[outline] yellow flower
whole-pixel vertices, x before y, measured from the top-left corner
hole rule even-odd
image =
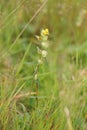
[[[45,36],[49,35],[49,31],[46,27],[46,29],[42,29],[41,34],[41,36]]]

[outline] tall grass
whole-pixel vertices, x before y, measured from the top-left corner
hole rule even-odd
[[[0,130],[86,130],[87,128],[87,85],[87,67],[87,40],[86,36],[87,32],[86,27],[87,17],[86,1],[67,0],[65,1],[52,0],[38,1],[30,0],[32,1],[18,0],[20,1],[15,0],[6,2],[5,0],[1,0],[0,9]],[[47,58],[43,60],[43,64],[39,66],[38,76],[38,80],[35,80],[34,74],[37,63],[38,58],[37,49],[37,45],[40,49],[42,45],[38,45],[39,40],[38,42],[35,36],[40,34],[41,30],[45,28],[49,28],[50,35],[48,41],[49,45]],[[36,87],[38,83],[38,94]]]

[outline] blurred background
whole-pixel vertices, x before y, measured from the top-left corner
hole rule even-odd
[[[87,73],[87,0],[46,0],[48,1],[42,0],[0,0],[0,75],[2,75],[0,80],[3,82],[4,80],[7,87],[4,96],[10,89],[11,93],[16,83],[13,84],[13,80],[16,80],[14,76],[20,62],[23,57],[28,46],[28,44],[32,43],[31,48],[25,59],[24,65],[20,72],[18,79],[25,78],[25,79],[20,81],[18,85],[22,84],[26,81],[25,86],[32,86],[31,79],[25,77],[31,76],[33,71],[32,67],[36,63],[32,63],[37,60],[36,48],[37,40],[35,35],[39,35],[42,29],[48,28],[50,33],[48,41],[49,43],[48,54],[46,63],[45,67],[41,68],[40,69],[41,74],[45,76],[40,77],[40,94],[43,95],[56,97],[56,101],[53,101],[52,107],[57,108],[56,104],[59,105],[58,112],[61,112],[58,118],[58,122],[60,119],[61,121],[59,126],[55,127],[55,130],[59,127],[61,128],[58,130],[67,130],[65,118],[64,113],[64,106],[68,106],[70,110],[74,129],[77,130],[86,130],[87,128],[87,88],[87,77],[86,79]],[[33,101],[28,102],[27,100],[23,100],[23,102],[27,108],[33,108]],[[30,87],[25,87],[23,91],[34,90],[34,88]],[[8,87],[10,84],[11,88]],[[71,130],[73,129],[68,129]]]
[[[77,0],[58,0],[52,1],[54,0],[48,0],[44,7],[45,8],[42,8],[38,14],[38,16],[35,16],[31,22],[29,23],[30,20],[41,6],[43,4],[44,0],[36,0],[38,1],[32,0],[17,0],[19,1],[15,0],[13,2],[9,0],[6,2],[5,0],[1,0],[0,9],[0,42],[3,44],[0,44],[1,47],[0,48],[4,46],[4,49],[7,49],[9,45],[9,44],[13,44],[13,43],[22,30],[25,28],[25,30],[23,32],[20,36],[21,37],[17,40],[18,44],[20,41],[21,45],[21,46],[25,46],[28,40],[33,41],[31,42],[35,43],[35,38],[34,36],[39,34],[42,28],[48,28],[50,32],[50,36],[49,39],[51,47],[53,50],[54,51],[62,51],[67,50],[64,54],[68,53],[70,57],[71,56],[75,61],[76,53],[76,49],[77,49],[81,56],[79,62],[82,62],[82,66],[83,64],[85,67],[86,62],[85,57],[86,59],[86,47],[87,33],[86,29],[87,23],[87,12],[86,8],[87,4],[85,0],[84,1],[80,0],[76,1]],[[28,24],[26,29],[25,27],[26,25],[27,24]],[[85,63],[84,61],[85,59]]]

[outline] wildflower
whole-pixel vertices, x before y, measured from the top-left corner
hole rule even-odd
[[[41,42],[40,46],[37,47],[37,51],[39,55],[40,54],[41,57],[39,58],[43,57],[41,58],[45,58],[47,55],[47,51],[42,49],[44,48],[45,50],[48,46],[47,39],[48,39],[49,31],[47,28],[46,29],[42,29],[40,36],[36,36],[38,35],[34,36]],[[38,62],[40,65],[42,61],[38,60]]]
[[[40,59],[38,59],[38,64],[43,64],[43,61]]]
[[[46,27],[46,29],[42,29],[41,34],[42,38],[44,36],[48,36],[49,35],[49,31]]]
[[[46,50],[42,50],[42,57],[44,57],[44,59],[47,55],[47,51]]]
[[[47,42],[41,42],[41,44],[44,48],[48,48],[48,46],[49,46]]]

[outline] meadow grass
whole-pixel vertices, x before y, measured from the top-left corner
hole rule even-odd
[[[87,67],[87,29],[86,31],[87,20],[86,15],[87,17],[86,1],[66,0],[67,1],[61,0],[54,0],[40,0],[36,1],[32,0],[27,1],[23,0],[15,0],[6,2],[5,0],[1,0],[0,5],[0,130],[87,130]],[[48,39],[46,41],[49,46],[46,50],[44,49],[45,54],[41,56],[43,49],[41,42],[46,38]],[[45,31],[45,35],[48,36],[43,38],[42,30],[47,28],[49,29],[49,37]],[[40,49],[41,54],[38,54],[37,47]],[[37,63],[38,59],[40,63],[42,60],[42,64],[38,65]],[[41,36],[39,40],[37,36]],[[48,53],[46,57],[46,52]]]

